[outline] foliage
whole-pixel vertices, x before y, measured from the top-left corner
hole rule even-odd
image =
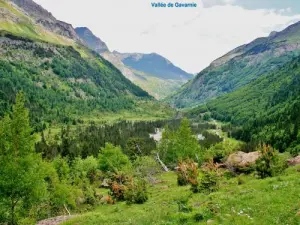
[[[47,124],[65,123],[66,124],[76,121],[79,116],[86,116],[91,114],[96,111],[104,111],[115,112],[126,109],[132,109],[137,99],[151,99],[147,93],[132,83],[127,79],[113,66],[98,55],[94,55],[89,58],[84,58],[72,47],[68,46],[54,45],[49,43],[34,41],[24,38],[16,37],[10,34],[0,33],[0,39],[3,40],[0,45],[2,50],[0,64],[0,116],[3,116],[9,109],[13,103],[17,92],[21,90],[26,94],[26,104],[31,111],[30,120],[36,131],[40,131],[44,129]]]
[[[279,161],[279,157],[277,152],[270,146],[265,144],[263,144],[258,147],[258,149],[261,153],[261,157],[256,161],[256,170],[257,174],[260,178],[264,178],[274,176],[283,171],[287,166],[286,160],[285,159],[285,163]]]
[[[211,223],[228,225],[237,224],[243,224],[248,225],[252,224],[269,225],[273,225],[278,224],[278,221],[285,221],[289,224],[299,224],[300,218],[296,215],[299,210],[299,187],[300,183],[299,176],[298,167],[291,167],[285,171],[283,176],[264,179],[257,179],[251,175],[242,175],[242,179],[246,182],[237,186],[237,178],[230,179],[219,177],[219,189],[213,193],[209,195],[205,193],[192,194],[187,186],[178,186],[176,180],[178,175],[173,172],[159,174],[157,178],[163,181],[149,187],[148,191],[151,195],[146,204],[128,206],[122,202],[118,202],[113,205],[101,205],[91,212],[85,213],[68,221],[63,225],[87,225],[110,224],[114,225],[130,223],[141,224],[155,224],[159,225],[168,224],[181,224],[178,217],[185,215],[186,220],[186,224],[203,224]],[[181,212],[179,212],[179,201],[182,202]],[[200,219],[203,218],[203,221],[196,221],[196,217]]]
[[[21,93],[17,95],[16,103],[13,107],[11,116],[7,114],[0,124],[0,198],[3,199],[4,207],[10,212],[7,212],[9,216],[9,224],[17,224],[17,214],[27,214],[32,204],[37,204],[46,198],[46,184],[44,180],[43,174],[40,168],[42,165],[42,161],[40,156],[34,152],[34,147],[35,137],[32,133],[32,129],[30,128],[28,111],[24,106],[25,100],[24,95]]]
[[[79,126],[73,127],[71,126],[63,127],[59,133],[55,135],[51,133],[51,130],[42,133],[42,139],[36,146],[37,151],[42,153],[45,158],[52,159],[59,155],[67,156],[71,159],[78,157],[86,158],[91,155],[97,157],[99,153],[99,149],[105,147],[105,143],[108,142],[116,145],[120,145],[124,152],[133,159],[135,158],[136,148],[133,144],[138,143],[141,151],[144,153],[141,155],[149,155],[151,150],[155,149],[156,144],[154,140],[148,135],[155,132],[155,128],[160,128],[167,124],[171,127],[175,127],[179,126],[180,120],[158,120],[156,121],[120,121],[112,123],[96,124],[92,122],[87,126]],[[132,148],[128,147],[132,145]]]
[[[145,180],[141,179],[134,179],[136,180],[131,180],[131,181],[126,187],[124,195],[124,199],[125,199],[127,204],[131,204],[134,203],[138,204],[142,204],[148,200],[148,196],[147,187]]]
[[[205,106],[201,106],[192,110],[190,116],[195,116],[204,110],[211,112],[212,116],[216,119],[232,123],[234,126],[228,128],[230,135],[243,141],[256,143],[263,142],[270,144],[281,152],[287,151],[297,152],[297,146],[299,143],[300,112],[300,101],[299,97],[300,91],[300,79],[298,75],[300,70],[300,58],[298,56],[281,67],[258,78],[247,85],[229,94],[226,94],[214,100],[208,102]]]
[[[121,171],[127,170],[131,168],[131,163],[128,157],[123,153],[121,148],[119,146],[115,146],[109,143],[106,143],[105,147],[101,149],[98,157],[99,163],[99,169],[105,172],[112,172],[117,173]]]
[[[193,185],[192,187],[192,191],[195,193],[199,192],[208,193],[214,192],[218,190],[218,177],[215,171],[211,170],[202,170],[200,178],[199,183],[198,185]]]
[[[124,150],[124,153],[129,156],[129,158],[133,160],[137,158],[139,156],[143,156],[150,155],[151,152],[154,148],[155,150],[156,145],[153,139],[147,138],[129,138],[126,144],[126,146]]]
[[[177,183],[179,186],[183,186],[189,184],[193,185],[197,185],[198,171],[198,167],[196,163],[192,160],[189,159],[185,161],[180,161],[177,167]]]
[[[155,178],[153,177],[161,172],[161,168],[157,161],[152,157],[150,156],[145,156],[141,157],[138,157],[133,163],[134,176],[141,178],[146,178],[150,181]]]
[[[201,149],[196,138],[193,136],[188,119],[183,119],[180,126],[177,130],[173,131],[166,128],[163,133],[162,139],[158,147],[160,154],[161,158],[163,159],[165,163],[170,164],[177,164],[178,160],[184,160],[189,158],[193,159],[197,157],[201,157]]]

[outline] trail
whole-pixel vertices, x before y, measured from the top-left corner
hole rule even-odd
[[[75,216],[57,216],[59,217],[55,217],[43,220],[38,222],[36,225],[57,225],[70,219],[74,217]]]

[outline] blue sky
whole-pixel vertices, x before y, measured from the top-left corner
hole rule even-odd
[[[135,52],[148,53],[155,52],[167,58],[176,65],[189,72],[196,73],[208,66],[211,62],[234,48],[247,43],[259,37],[267,36],[273,31],[279,31],[296,22],[300,21],[300,0],[86,0],[82,1],[72,0],[35,0],[59,19],[70,23],[74,26],[87,26],[108,45],[109,49],[121,52]],[[151,8],[151,2],[187,2],[197,2],[198,8]]]

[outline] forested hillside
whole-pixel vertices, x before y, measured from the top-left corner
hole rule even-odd
[[[1,118],[10,108],[18,91],[24,91],[26,98],[26,103],[31,111],[31,121],[37,130],[41,130],[49,124],[76,122],[79,117],[89,116],[92,112],[106,111],[115,112],[125,109],[131,109],[139,98],[151,99],[147,92],[136,86],[123,76],[120,71],[107,61],[81,44],[72,26],[57,20],[49,13],[31,0],[21,1],[14,1],[17,5],[9,1],[1,0],[0,5],[2,12],[0,20],[0,60],[1,80],[0,99],[1,105],[0,114]]]
[[[249,44],[243,45],[235,49],[211,63],[211,65],[202,71],[189,83],[182,87],[182,89],[167,99],[168,102],[180,108],[195,106],[208,101],[218,96],[232,92],[248,84],[259,77],[279,68],[291,60],[300,53],[299,45],[300,41],[299,35],[300,31],[300,23],[298,22],[288,27],[280,32],[272,32],[268,37],[258,38]]]
[[[295,59],[278,69],[263,76],[252,82],[248,85],[229,94],[221,96],[215,100],[211,101],[192,110],[190,115],[195,116],[206,112],[216,119],[232,123],[242,128],[234,130],[233,135],[246,141],[262,141],[271,144],[278,149],[282,151],[290,150],[291,151],[299,151],[300,138],[299,140],[300,110],[300,58],[296,57]]]
[[[126,77],[131,81],[149,93],[157,99],[161,99],[178,90],[184,83],[193,78],[193,75],[188,73],[177,67],[168,60],[160,55],[155,53],[148,54],[138,53],[122,53],[115,51],[111,52],[102,40],[94,35],[92,31],[85,27],[80,27],[75,29],[79,37],[86,46],[100,54],[118,68],[122,73]]]
[[[127,109],[133,107],[133,97],[150,97],[147,93],[127,80],[115,67],[95,54],[92,59],[84,59],[72,46],[66,46],[54,45],[44,42],[33,41],[2,32],[0,38],[1,54],[1,115],[9,109],[17,92],[23,90],[26,95],[34,123],[39,123],[43,121],[49,123],[54,121],[61,122],[66,122],[81,116],[87,115],[96,110],[103,110],[116,111],[122,109]]]

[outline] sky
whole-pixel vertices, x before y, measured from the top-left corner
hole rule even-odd
[[[279,31],[291,24],[300,21],[300,0],[164,0],[158,1],[150,0],[34,0],[49,11],[58,19],[69,23],[76,27],[89,27],[93,33],[106,43],[111,51],[115,50],[124,53],[150,53],[154,52],[162,55],[181,68],[190,73],[197,73],[206,67],[214,60],[220,57],[236,47],[250,42],[258,37],[268,36],[273,31]],[[177,2],[186,3],[197,3],[197,8],[154,8],[150,5],[154,2],[173,3]]]

